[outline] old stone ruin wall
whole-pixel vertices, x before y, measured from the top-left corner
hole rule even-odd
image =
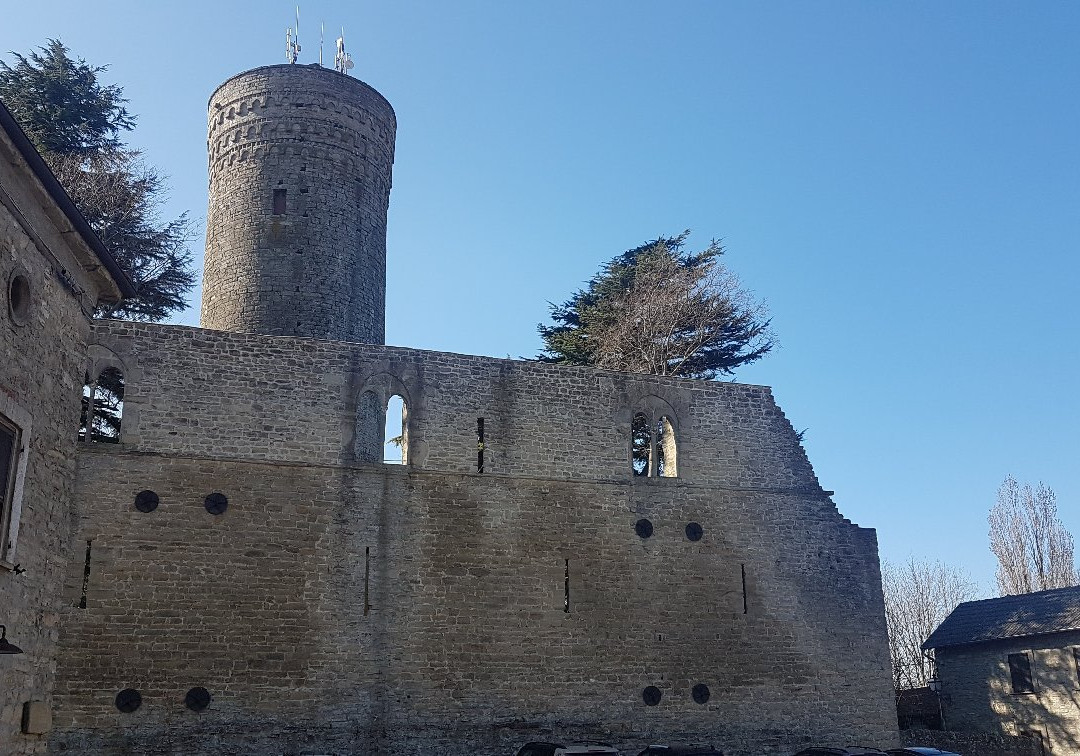
[[[896,737],[875,535],[844,520],[819,485],[791,427],[765,387],[644,377],[398,348],[222,333],[172,326],[105,322],[96,324],[96,340],[123,362],[128,375],[121,444],[86,446],[79,457],[80,550],[69,566],[53,746],[78,752],[507,754],[531,739],[606,737],[629,749],[670,738],[710,741],[730,754],[788,753],[821,738],[892,746]],[[668,420],[676,442],[678,477],[632,475],[630,429],[637,412]],[[407,407],[408,465],[371,459],[389,394],[401,395]],[[478,424],[483,419],[483,472],[479,472]]]

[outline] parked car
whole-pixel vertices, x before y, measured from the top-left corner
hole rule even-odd
[[[560,743],[544,742],[528,742],[519,749],[514,756],[620,756],[620,752],[609,744],[591,741],[566,745]]]
[[[638,756],[723,756],[723,752],[707,745],[650,745],[638,754]]]
[[[959,754],[930,747],[911,746],[903,748],[895,749],[890,749],[887,753],[891,756],[961,756]]]
[[[798,752],[793,756],[887,756],[886,752],[875,748],[854,746],[855,747],[811,747]]]

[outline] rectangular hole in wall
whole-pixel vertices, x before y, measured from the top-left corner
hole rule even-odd
[[[370,566],[370,547],[365,547],[365,562],[364,585],[364,611],[365,617],[369,612],[371,607],[370,600],[370,586],[369,582]]]
[[[565,560],[564,581],[564,612],[569,613],[570,611],[570,584],[569,563],[569,559]]]
[[[742,601],[743,614],[748,614],[747,584],[746,583],[746,574],[745,563],[740,563],[741,573]]]
[[[87,606],[87,597],[91,566],[91,559],[92,541],[88,540],[86,546],[84,568],[80,602],[79,603],[79,608],[84,610]]]
[[[273,191],[273,215],[282,215],[286,214],[286,204],[287,190],[283,188],[275,188]]]
[[[484,473],[484,453],[485,449],[484,434],[484,418],[481,417],[477,419],[477,473]]]

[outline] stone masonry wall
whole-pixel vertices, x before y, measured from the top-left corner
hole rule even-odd
[[[942,682],[946,725],[949,729],[968,730],[1015,735],[1026,732],[1039,733],[1047,746],[1047,752],[1056,756],[1080,754],[1080,671],[1075,653],[1080,647],[1080,631],[937,649],[935,657]],[[1029,653],[1035,691],[1031,693],[1013,693],[1008,658],[1009,653]]]
[[[680,479],[702,484],[809,492],[820,497],[822,491],[790,425],[773,400],[769,387],[642,376],[392,347],[258,336],[107,320],[96,324],[96,339],[122,359],[132,374],[126,392],[124,432],[127,447],[139,451],[330,465],[355,462],[357,426],[373,425],[382,444],[382,416],[356,418],[361,395],[370,390],[403,395],[408,405],[409,458],[415,468],[474,473],[477,463],[477,418],[485,417],[485,471],[511,475],[625,481],[630,471],[630,424],[637,407],[655,399],[668,407],[678,426]]]
[[[75,448],[80,412],[80,399],[90,321],[88,314],[97,299],[93,284],[69,249],[68,243],[79,243],[76,234],[56,226],[58,212],[0,130],[0,413],[21,427],[25,446],[25,469],[17,540],[7,562],[0,561],[0,623],[6,626],[8,640],[23,649],[23,655],[0,655],[0,755],[43,753],[47,742],[41,733],[22,734],[23,704],[42,701],[46,711],[51,707],[55,644],[59,628],[58,599],[67,565],[74,517],[70,510],[75,473]],[[16,274],[29,280],[29,307],[24,318],[17,320],[10,311],[9,283]],[[72,285],[61,282],[60,270]]]
[[[257,68],[229,79],[212,95],[209,105],[209,198],[201,323],[208,328],[258,333],[377,343],[384,341],[386,227],[396,127],[395,111],[381,95],[363,82],[319,66],[280,65]],[[275,192],[284,192],[282,213],[275,213]]]
[[[171,326],[98,323],[95,337],[122,357],[129,374],[123,444],[85,448],[80,455],[78,493],[85,512],[77,540],[92,547],[88,580],[82,553],[69,562],[55,749],[109,753],[375,753],[506,754],[529,739],[607,737],[627,749],[669,738],[711,741],[730,754],[783,754],[824,738],[894,746],[896,732],[874,532],[846,522],[819,486],[791,428],[764,387],[658,379],[395,348],[218,333]],[[401,392],[409,403],[409,466],[355,460],[358,395]],[[649,397],[665,401],[679,429],[679,478],[636,479],[630,474],[629,429],[635,407]],[[483,416],[491,465],[476,473],[476,419]],[[198,685],[214,696],[205,712],[187,710],[184,695]],[[141,691],[139,710],[121,714],[113,700],[125,687]],[[161,504],[145,514],[132,505],[142,490],[156,491]],[[229,497],[224,514],[210,514],[203,499],[214,491]],[[655,707],[642,700],[647,685],[662,693]],[[654,527],[646,538],[634,526],[644,518]]]

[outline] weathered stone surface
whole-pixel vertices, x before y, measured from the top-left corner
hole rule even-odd
[[[233,77],[218,88],[210,99],[208,137],[210,180],[201,324],[208,328],[270,334],[379,343],[384,341],[386,226],[396,128],[395,112],[380,94],[361,81],[318,66],[277,65],[258,68]],[[275,192],[283,192],[280,206],[275,214]]]
[[[95,325],[95,339],[123,359],[128,376],[124,444],[87,447],[80,455],[78,499],[86,508],[77,541],[94,544],[85,610],[78,608],[83,555],[71,560],[54,744],[75,750],[219,752],[504,753],[536,737],[609,737],[629,747],[667,738],[710,740],[733,754],[784,753],[828,733],[829,739],[891,744],[896,736],[874,532],[846,522],[820,488],[792,429],[765,387],[645,377],[378,346],[212,332],[173,326],[104,322]],[[630,418],[647,396],[664,400],[678,426],[679,478],[640,479],[630,474]],[[356,460],[355,429],[383,419],[358,416],[358,397],[374,385],[383,403],[391,390],[403,393],[409,405],[409,466]],[[197,715],[183,708],[184,693],[197,684],[214,694],[210,709]],[[132,714],[117,713],[112,698],[128,686],[141,691],[144,705]],[[476,473],[476,417],[483,416],[489,464]],[[134,496],[146,488],[160,495],[160,507],[147,514],[133,508]],[[213,490],[228,495],[227,512],[211,516],[202,501]],[[660,705],[645,706],[641,691],[651,684],[662,690]],[[654,523],[654,535],[642,540],[633,525],[644,516]],[[690,689],[701,682],[711,689],[707,704],[694,703]],[[702,524],[701,541],[687,540],[688,522]]]
[[[901,730],[901,740],[904,746],[917,746],[930,747],[961,754],[965,756],[1045,756],[1045,752],[1036,738],[1011,735],[991,734],[987,732],[928,730],[916,730]]]
[[[0,128],[0,414],[20,428],[25,472],[14,502],[19,509],[17,539],[4,532],[0,536],[14,543],[0,562],[0,623],[6,626],[8,640],[23,649],[24,654],[0,656],[0,754],[43,753],[46,744],[40,732],[22,733],[23,704],[33,699],[46,709],[51,706],[55,646],[58,630],[58,598],[71,545],[74,518],[71,507],[83,372],[87,369],[87,342],[90,330],[90,314],[98,299],[98,279],[89,269],[93,255],[31,171],[4,130]],[[28,280],[28,303],[24,317],[12,317],[9,284],[16,274]],[[9,491],[0,491],[1,506]]]

